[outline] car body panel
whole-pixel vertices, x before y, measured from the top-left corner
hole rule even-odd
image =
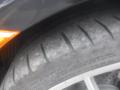
[[[1,11],[0,16],[0,29],[18,30],[20,31],[20,32],[25,30],[31,26],[37,23],[42,21],[46,18],[51,16],[59,12],[75,5],[83,2],[87,1],[89,0],[17,0],[15,1],[9,5],[6,6],[1,8],[0,13]]]

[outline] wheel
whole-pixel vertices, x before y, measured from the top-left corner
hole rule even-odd
[[[55,23],[47,27],[49,31],[41,35],[25,46],[20,51],[16,56],[10,68],[1,85],[1,90],[63,90],[98,90],[98,88],[103,88],[99,90],[118,90],[119,78],[120,61],[120,10],[119,5],[112,5],[107,6],[101,3],[100,5],[96,5],[88,10],[83,9],[83,11],[79,11],[79,7],[71,13],[67,13],[70,14],[64,17],[53,20]],[[101,78],[97,76],[103,73],[107,73],[108,74]],[[81,87],[81,85],[89,88],[78,89],[74,87]],[[113,84],[115,78],[117,78],[117,84]],[[94,6],[89,6],[92,7]]]

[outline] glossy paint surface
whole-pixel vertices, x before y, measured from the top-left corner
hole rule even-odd
[[[1,28],[8,29],[13,29],[21,31],[23,31],[29,27],[43,20],[44,19],[53,15],[56,14],[56,13],[66,9],[77,4],[87,1],[88,0],[15,0],[14,2],[9,5],[7,5],[7,6],[0,9],[0,30]]]

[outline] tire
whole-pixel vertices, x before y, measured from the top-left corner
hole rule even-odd
[[[75,11],[77,13],[73,13],[70,17],[65,20],[61,19],[62,23],[58,23],[55,27],[49,28],[50,31],[39,36],[39,38],[38,38],[33,41],[23,49],[21,47],[21,50],[16,56],[6,76],[5,77],[1,86],[1,90],[47,90],[56,85],[60,83],[73,77],[89,71],[98,68],[115,63],[116,63],[120,62],[120,29],[120,11],[119,7],[115,6],[111,7],[111,5],[109,8],[105,6],[104,10],[102,7],[95,9],[90,10],[90,12],[86,11],[85,10],[83,14],[80,13],[78,14],[79,9]]]

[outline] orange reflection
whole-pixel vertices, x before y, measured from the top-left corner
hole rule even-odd
[[[0,48],[1,48],[11,40],[21,32],[18,31],[14,31],[10,30],[12,31],[6,30],[0,30]]]

